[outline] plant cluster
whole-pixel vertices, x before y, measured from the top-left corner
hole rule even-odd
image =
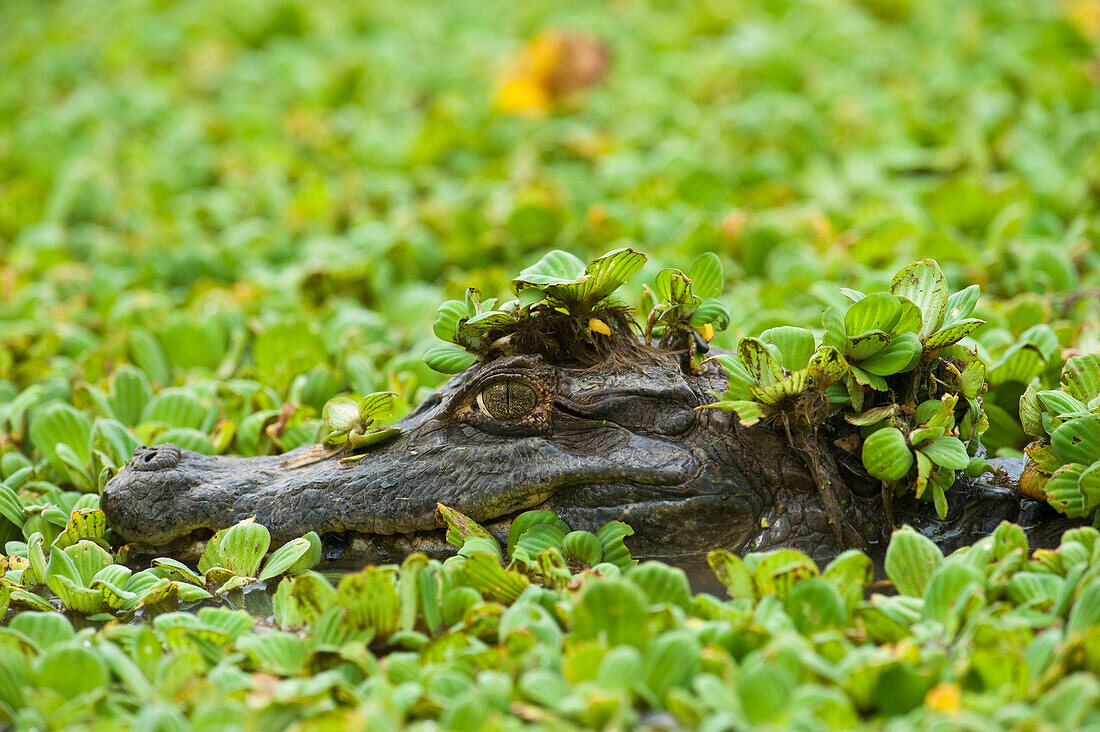
[[[458,554],[442,562],[414,553],[397,566],[370,566],[334,580],[309,569],[321,554],[317,536],[302,537],[270,553],[267,529],[247,520],[215,535],[195,570],[167,558],[133,575],[104,548],[101,514],[94,508],[75,508],[68,529],[49,543],[36,531],[25,544],[10,543],[0,569],[0,608],[15,611],[0,632],[0,720],[19,728],[75,728],[107,723],[118,729],[217,728],[228,722],[258,729],[360,725],[432,729],[626,728],[657,719],[697,729],[738,730],[767,724],[832,729],[895,724],[907,727],[1084,726],[1100,722],[1100,533],[1089,527],[1066,532],[1058,549],[1030,552],[1024,530],[1004,522],[992,536],[946,557],[930,540],[908,529],[894,532],[884,566],[899,594],[874,594],[872,561],[860,551],[847,551],[822,569],[800,552],[782,549],[740,557],[719,550],[707,558],[728,599],[692,591],[683,571],[658,562],[635,562],[622,542],[631,529],[615,521],[593,533],[572,530],[554,514],[535,510],[516,517],[503,544],[466,516],[440,505],[439,515]]]
[[[766,420],[782,425],[792,446],[801,453],[821,489],[837,538],[842,538],[843,517],[830,483],[830,442],[851,453],[859,452],[865,471],[882,482],[888,513],[894,496],[907,492],[933,502],[941,519],[947,512],[946,492],[955,482],[956,472],[969,468],[987,422],[981,407],[986,368],[975,352],[958,343],[984,325],[984,320],[970,317],[978,301],[977,285],[952,294],[936,261],[926,259],[906,266],[893,277],[888,292],[871,293],[843,290],[852,303],[843,311],[830,307],[822,317],[824,334],[819,342],[811,330],[783,325],[741,340],[735,355],[715,357],[727,373],[729,387],[719,401],[707,407],[736,412],[745,426]],[[823,430],[832,437],[823,443]]]
[[[646,264],[647,256],[627,247],[607,252],[586,265],[574,255],[560,250],[551,251],[509,283],[515,299],[502,302],[495,299],[483,301],[477,289],[469,288],[464,301],[451,300],[440,305],[433,331],[449,345],[429,348],[424,358],[431,368],[453,374],[472,365],[476,359],[515,353],[537,353],[555,361],[591,365],[618,356],[638,356],[639,331],[629,309],[614,300],[615,293]],[[649,345],[656,336],[660,348],[687,354],[688,363],[694,364],[697,337],[702,339],[704,349],[716,331],[727,328],[732,316],[718,297],[724,287],[723,268],[717,256],[710,252],[697,258],[687,274],[675,268],[660,270],[653,283],[660,301],[647,286],[641,300],[646,323],[640,337]]]
[[[1036,391],[1030,384],[1020,401],[1020,417],[1025,433],[1036,438],[1025,449],[1027,461],[1021,481],[1021,490],[1033,497],[1046,501],[1060,512],[1072,517],[1096,518],[1100,503],[1100,357],[1092,354],[1068,358],[1062,371],[1060,388],[1053,390]]]

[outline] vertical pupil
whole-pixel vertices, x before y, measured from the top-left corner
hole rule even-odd
[[[533,411],[537,402],[537,396],[532,388],[526,384],[515,380],[509,380],[489,384],[481,391],[481,398],[484,408],[495,418],[505,420],[522,418]]]

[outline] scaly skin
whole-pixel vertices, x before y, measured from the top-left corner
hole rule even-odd
[[[169,445],[141,449],[105,489],[101,504],[114,531],[142,552],[187,554],[195,540],[250,516],[269,528],[277,544],[314,530],[326,538],[330,558],[344,565],[392,561],[414,550],[440,556],[449,552],[434,511],[438,502],[453,508],[505,535],[512,514],[534,508],[554,510],[574,529],[594,530],[611,519],[626,521],[637,533],[627,541],[635,556],[675,558],[722,547],[742,554],[778,546],[793,547],[822,562],[840,552],[809,471],[780,434],[764,426],[744,427],[727,412],[695,409],[725,390],[725,375],[713,365],[701,375],[684,374],[673,359],[660,357],[631,371],[611,368],[568,369],[546,363],[539,356],[515,356],[480,363],[457,375],[399,423],[400,436],[371,448],[360,461],[345,465],[335,458],[293,467],[307,447],[280,457],[235,458],[205,456]],[[966,544],[991,531],[1002,518],[1046,528],[1068,525],[1049,509],[987,479],[954,487],[948,519],[939,521],[929,503],[901,500],[896,507],[898,518],[951,546]],[[858,459],[828,446],[835,435],[822,434],[823,446],[838,457],[832,481],[851,534],[869,549],[884,545],[889,533],[877,485],[862,474]],[[475,398],[487,384],[504,378],[527,382],[539,396],[534,411],[522,420],[494,420]]]

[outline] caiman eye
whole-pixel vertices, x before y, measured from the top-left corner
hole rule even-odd
[[[538,395],[533,387],[518,379],[506,379],[491,382],[483,387],[476,397],[477,404],[485,412],[497,420],[506,421],[521,419],[531,414],[538,404]]]

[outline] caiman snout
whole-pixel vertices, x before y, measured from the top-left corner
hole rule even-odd
[[[179,464],[182,454],[180,448],[171,444],[148,447],[142,446],[135,448],[133,456],[127,466],[134,471],[149,472],[173,468]]]

